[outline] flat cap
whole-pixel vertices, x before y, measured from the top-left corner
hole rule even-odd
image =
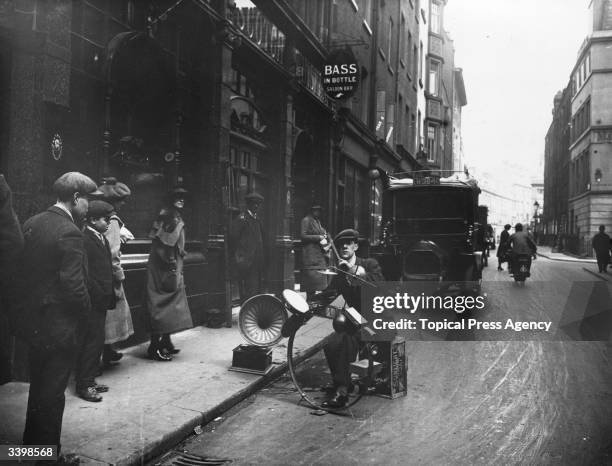
[[[114,207],[110,204],[104,201],[100,200],[91,200],[89,204],[87,215],[88,218],[96,218],[107,217],[111,215],[114,211]]]
[[[264,197],[258,193],[256,192],[251,192],[245,196],[245,200],[247,201],[256,202],[262,202],[264,201]]]
[[[322,206],[319,204],[314,204],[311,206],[311,210],[322,210]]]
[[[110,201],[115,201],[123,199],[131,195],[131,191],[129,187],[125,184],[117,181],[115,177],[107,177],[109,178],[104,178],[102,183],[97,189],[102,192],[101,198]]]
[[[347,241],[357,241],[359,237],[359,233],[357,230],[353,229],[345,229],[338,233],[334,239],[334,242]]]
[[[102,192],[98,190],[95,182],[87,176],[79,172],[67,172],[59,177],[54,183],[52,188],[55,195],[61,200],[65,200],[77,192],[84,194],[93,195],[93,196],[102,194]]]
[[[170,197],[176,198],[177,197],[182,197],[189,192],[184,187],[180,186],[175,186],[169,193]]]

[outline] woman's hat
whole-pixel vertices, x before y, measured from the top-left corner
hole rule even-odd
[[[261,203],[264,201],[264,197],[258,193],[257,192],[253,192],[251,193],[250,193],[245,196],[245,200],[248,202],[257,202]]]
[[[169,196],[174,199],[179,198],[183,198],[188,192],[186,189],[181,186],[176,186],[169,192]]]
[[[124,199],[131,195],[131,191],[129,187],[125,184],[117,181],[115,177],[106,177],[108,178],[103,178],[102,183],[97,189],[102,192],[102,198],[108,201],[115,201]]]

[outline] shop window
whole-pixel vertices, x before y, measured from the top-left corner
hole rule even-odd
[[[427,129],[427,159],[429,162],[433,162],[436,160],[437,150],[437,127],[430,124]]]
[[[359,230],[362,236],[366,236],[370,234],[370,229],[369,218],[370,214],[369,197],[371,191],[369,188],[369,181],[366,170],[352,161],[347,160],[345,170],[345,181],[343,186],[339,186],[338,199],[339,203],[342,207],[342,211],[339,217],[340,223],[337,229],[352,228]]]

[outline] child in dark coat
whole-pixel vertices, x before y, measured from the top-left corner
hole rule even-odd
[[[108,227],[113,210],[113,206],[103,201],[90,201],[84,234],[84,244],[88,265],[88,289],[91,301],[91,310],[83,317],[79,333],[79,349],[76,371],[76,389],[78,396],[87,401],[96,402],[103,400],[99,393],[109,391],[107,386],[96,383],[95,379],[104,345],[106,311],[114,307],[115,293],[114,295],[112,263],[110,248],[104,234]]]

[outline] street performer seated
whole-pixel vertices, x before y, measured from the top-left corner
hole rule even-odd
[[[384,280],[380,266],[375,259],[364,259],[356,256],[359,233],[353,229],[347,229],[340,232],[334,239],[339,256],[338,268],[343,271],[334,276],[330,284],[323,293],[328,296],[336,297],[342,295],[347,305],[360,311],[361,303],[360,287],[363,281],[376,282]],[[323,406],[329,408],[343,408],[348,401],[348,392],[351,385],[350,368],[350,363],[355,361],[359,349],[360,337],[358,328],[345,318],[343,314],[339,314],[334,320],[333,326],[335,331],[324,350],[331,374],[333,384],[329,388],[333,395]]]

